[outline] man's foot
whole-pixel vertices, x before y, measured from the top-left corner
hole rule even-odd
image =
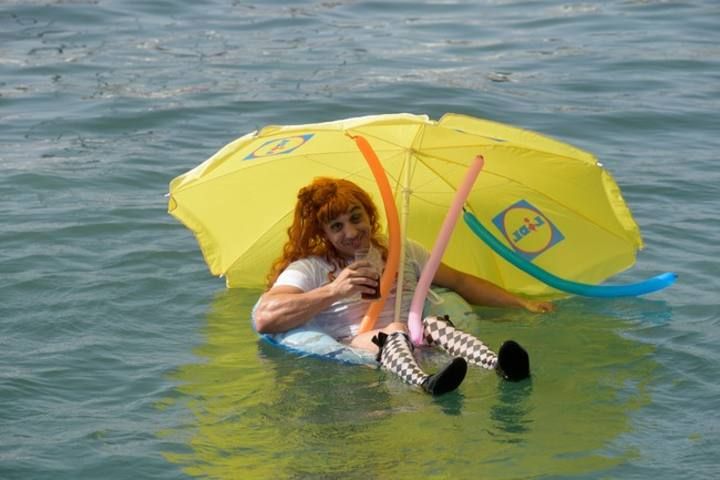
[[[519,381],[529,377],[530,375],[529,357],[527,352],[516,342],[512,340],[507,340],[500,348],[498,354],[498,359],[496,367],[497,372],[505,379],[511,381]]]
[[[467,363],[464,358],[458,357],[453,360],[441,370],[437,373],[428,377],[422,385],[423,389],[427,392],[433,395],[441,395],[457,389],[464,379],[467,371]]]

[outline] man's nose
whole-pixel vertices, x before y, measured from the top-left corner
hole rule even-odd
[[[351,239],[355,238],[358,234],[358,230],[355,226],[351,224],[347,224],[345,227],[345,236],[350,239]]]

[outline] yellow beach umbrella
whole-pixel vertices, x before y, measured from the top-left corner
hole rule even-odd
[[[262,287],[271,262],[280,255],[292,216],[298,190],[320,175],[349,179],[370,192],[383,212],[376,182],[352,136],[364,136],[377,154],[394,189],[394,196],[404,222],[403,234],[431,249],[453,197],[475,156],[481,154],[486,161],[465,205],[501,242],[536,265],[566,279],[595,284],[631,266],[642,243],[639,230],[612,177],[590,153],[538,134],[495,122],[449,113],[436,122],[423,115],[389,114],[303,125],[269,126],[235,140],[200,165],[170,182],[169,212],[194,232],[212,274],[225,276],[228,287]],[[443,259],[448,265],[487,279],[516,292],[534,295],[551,293],[553,289],[508,263],[476,237],[466,225],[457,224]]]

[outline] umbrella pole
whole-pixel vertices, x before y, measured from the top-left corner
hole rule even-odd
[[[405,167],[404,182],[402,190],[402,210],[400,232],[400,253],[399,264],[396,288],[396,294],[394,314],[394,322],[399,322],[402,306],[404,278],[406,259],[406,251],[407,229],[409,216],[410,198],[411,192],[410,188],[411,176],[409,165],[409,161],[407,161]]]

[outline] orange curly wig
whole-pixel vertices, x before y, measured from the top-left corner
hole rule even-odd
[[[380,228],[377,209],[368,194],[353,182],[341,179],[318,177],[310,184],[302,188],[298,193],[293,222],[287,231],[288,239],[283,248],[283,254],[273,264],[267,278],[267,289],[271,288],[279,275],[293,261],[312,256],[319,256],[324,258],[338,270],[344,268],[345,261],[324,235],[323,226],[339,216],[346,213],[353,205],[360,204],[368,215],[371,231],[371,241],[382,253],[383,258],[387,258],[387,249],[379,240]]]

